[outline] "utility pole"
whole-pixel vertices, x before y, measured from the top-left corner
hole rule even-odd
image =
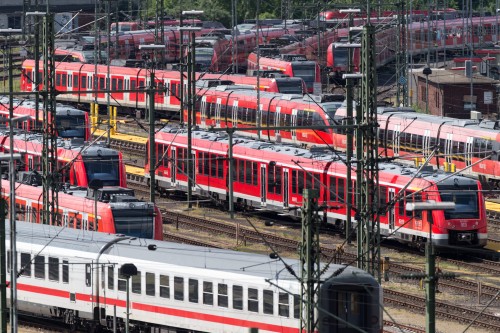
[[[300,332],[313,332],[318,331],[318,305],[320,285],[320,257],[319,228],[321,221],[318,212],[318,204],[319,194],[318,190],[304,189],[303,194],[302,221],[302,240],[300,250],[301,277],[301,299]]]
[[[408,64],[407,61],[407,38],[406,11],[406,2],[402,0],[399,4],[400,11],[398,17],[397,32],[398,30],[397,41],[396,70],[397,87],[396,94],[396,103],[398,107],[401,105],[406,106],[408,105],[407,86],[407,80],[408,82],[407,73]]]
[[[356,140],[356,153],[358,162],[357,169],[357,186],[356,201],[358,209],[358,228],[357,232],[358,252],[358,267],[368,272],[381,281],[379,265],[380,259],[380,223],[378,213],[379,209],[378,166],[377,106],[376,95],[377,84],[376,79],[375,54],[375,28],[370,22],[370,8],[368,7],[367,13],[368,23],[363,27],[361,58],[361,71],[363,75],[361,87],[361,110],[357,110],[356,115],[358,126]]]
[[[56,221],[58,209],[58,193],[57,189],[58,185],[57,160],[57,138],[55,130],[55,121],[52,121],[56,118],[55,83],[54,48],[53,15],[47,11],[43,18],[43,43],[44,69],[44,80],[43,103],[44,107],[43,120],[43,138],[42,161],[43,205],[42,223],[58,225],[58,221]]]

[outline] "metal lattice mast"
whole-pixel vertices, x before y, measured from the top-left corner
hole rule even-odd
[[[368,22],[363,29],[361,56],[361,70],[363,77],[361,88],[361,110],[357,110],[357,119],[358,127],[356,140],[358,165],[357,170],[357,200],[359,212],[358,221],[358,267],[372,274],[380,280],[379,262],[380,258],[380,236],[378,212],[379,207],[378,172],[378,149],[376,101],[376,90],[377,86],[376,79],[375,54],[375,28]],[[370,14],[368,10],[368,18]]]
[[[57,175],[57,137],[55,131],[55,123],[54,121],[56,112],[55,103],[55,81],[54,54],[53,14],[47,12],[43,19],[43,45],[44,69],[43,102],[43,138],[42,161],[43,187],[43,206],[42,223],[49,224],[58,224],[56,220],[58,208]]]
[[[301,299],[300,332],[313,332],[318,331],[318,305],[320,282],[320,255],[319,228],[321,221],[318,212],[318,202],[319,194],[318,190],[304,189],[303,194],[302,221],[302,241],[300,251],[301,275]]]
[[[406,14],[406,2],[402,0],[399,4],[400,10],[398,17],[398,23],[397,27],[398,31],[397,46],[396,67],[397,89],[396,96],[396,100],[397,106],[403,105],[406,106],[408,105],[407,92],[407,84],[408,80],[407,73],[407,37]]]

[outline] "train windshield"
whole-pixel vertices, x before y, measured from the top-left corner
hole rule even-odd
[[[322,103],[321,105],[325,112],[329,121],[330,125],[335,125],[339,123],[333,120],[337,119],[335,115],[338,108],[342,107],[343,102],[330,102],[326,103]]]
[[[334,63],[333,67],[335,68],[339,67],[343,69],[346,69],[348,64],[348,50],[346,49],[340,49],[335,48],[334,51]]]
[[[443,202],[455,202],[455,210],[444,210],[445,219],[476,219],[480,217],[479,204],[477,191],[478,191],[477,186],[467,186],[463,188],[454,186],[452,191],[448,186],[443,187],[438,185],[438,188]]]
[[[86,126],[85,120],[85,116],[83,115],[56,115],[56,125],[58,136],[62,138],[81,138],[85,140]]]
[[[115,229],[116,233],[135,237],[152,239],[154,235],[154,209],[151,204],[142,202],[134,202],[129,204],[129,208],[126,208],[122,205],[112,209],[115,222]]]
[[[93,179],[97,179],[101,180],[104,186],[120,186],[119,171],[119,161],[118,156],[110,156],[100,157],[93,155],[95,156],[83,156],[83,160],[87,174],[89,184]]]
[[[276,83],[279,91],[280,93],[289,94],[304,94],[303,90],[302,81],[300,80],[286,80],[276,79]]]
[[[316,68],[315,64],[311,63],[312,64],[303,64],[299,62],[300,63],[292,63],[293,75],[293,76],[302,78],[306,84],[307,87],[310,88],[312,87],[315,80],[316,72],[315,74]]]
[[[214,50],[211,48],[196,48],[195,54],[196,60],[196,64],[202,67],[197,69],[199,70],[206,70],[211,66],[213,57]]]

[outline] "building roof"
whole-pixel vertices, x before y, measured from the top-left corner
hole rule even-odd
[[[458,70],[440,69],[432,68],[432,73],[428,77],[429,83],[446,84],[470,84],[471,79],[464,75],[464,71]],[[500,83],[500,81],[478,74],[473,74],[473,84],[496,84]],[[414,75],[425,80],[426,76],[422,73],[423,69],[419,69],[417,70],[413,70]]]

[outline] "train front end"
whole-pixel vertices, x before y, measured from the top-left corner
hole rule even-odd
[[[433,224],[433,241],[435,245],[440,246],[469,247],[485,247],[487,240],[487,223],[485,205],[485,201],[482,192],[481,184],[475,180],[463,177],[458,177],[454,176],[437,183],[437,188],[442,202],[451,202],[455,203],[455,210],[435,211],[432,212]]]

